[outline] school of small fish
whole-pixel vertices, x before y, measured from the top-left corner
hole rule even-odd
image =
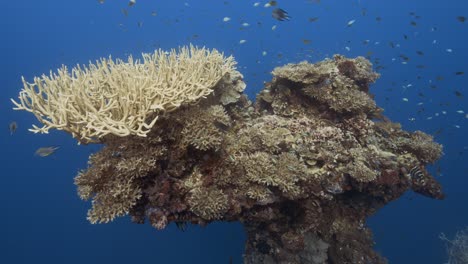
[[[438,25],[431,25],[424,30],[421,25],[426,23],[422,23],[422,17],[415,12],[408,12],[407,17],[408,32],[401,33],[401,38],[390,41],[386,41],[375,39],[364,39],[359,42],[360,47],[353,41],[348,41],[340,48],[344,54],[359,52],[362,46],[370,50],[364,56],[372,62],[376,71],[380,72],[396,63],[402,67],[414,67],[420,71],[431,67],[422,63],[414,62],[430,56],[433,51],[417,49],[413,51],[403,50],[407,43],[413,39],[420,38],[422,34],[435,34],[443,28]],[[411,123],[420,120],[433,121],[451,115],[457,115],[462,118],[460,122],[468,119],[467,109],[448,110],[452,107],[458,107],[464,98],[464,87],[455,87],[450,90],[453,100],[439,103],[440,111],[426,114],[426,109],[432,108],[437,103],[427,94],[438,90],[445,78],[442,74],[434,76],[423,85],[420,80],[427,80],[421,74],[413,81],[404,79],[404,84],[400,86],[395,81],[384,91],[394,93],[401,92],[401,108],[413,107],[415,113],[407,118]],[[261,12],[261,18],[270,18],[271,34],[277,34],[282,30],[281,26],[289,21],[302,19],[313,25],[320,25],[323,19],[317,16],[303,17],[296,15],[290,16],[287,11],[292,4],[286,1],[257,1],[248,5],[257,10],[266,10]],[[217,17],[219,23],[227,28],[236,27],[247,32],[256,27],[260,28],[267,22],[261,21],[254,21],[242,17],[238,18],[232,13]],[[359,29],[360,25],[367,23],[363,21],[364,17],[371,15],[371,11],[363,7],[360,14],[363,18],[349,16],[343,18],[339,24],[343,26],[345,31],[352,32]],[[431,37],[428,42],[447,56],[457,56],[456,47],[451,47],[444,41]],[[264,57],[273,57],[277,59],[277,64],[284,63],[283,53],[275,51],[265,47],[261,43],[261,48],[258,52],[259,56],[255,63],[261,63]],[[136,0],[127,0],[120,9],[124,17],[128,17],[131,11],[139,7]],[[375,56],[373,50],[384,47],[395,51],[394,57],[383,59]],[[316,57],[324,55],[309,48],[303,48],[297,56],[303,59],[312,58],[313,53]],[[46,157],[54,153],[59,147],[43,147],[36,150],[35,155],[42,157]],[[258,42],[248,40],[250,35],[246,35],[234,44],[239,47],[244,46],[248,47]],[[311,46],[315,41],[312,35],[298,39],[304,47]],[[373,20],[378,26],[387,22],[390,18],[375,14]],[[16,121],[11,121],[9,125],[9,135],[15,135],[18,125]],[[453,69],[453,78],[459,78],[466,76],[463,69]],[[466,16],[459,15],[453,20],[461,26],[466,25]],[[155,17],[161,12],[149,9],[148,16]],[[200,34],[192,34],[187,40],[194,41],[200,38]],[[141,29],[145,24],[143,20],[138,20],[135,25]],[[322,4],[320,0],[305,1],[315,5]],[[128,30],[124,23],[120,23],[119,27],[124,31]],[[183,6],[189,10],[190,6],[189,2],[184,2]],[[455,128],[461,128],[464,124],[451,124]],[[97,0],[98,4],[105,5],[106,0]],[[385,97],[385,101],[390,102],[391,95]],[[413,100],[413,94],[417,94],[418,100]],[[223,1],[224,5],[228,6],[230,1]],[[174,23],[179,23],[179,18],[174,18]],[[357,54],[349,54],[353,56]]]

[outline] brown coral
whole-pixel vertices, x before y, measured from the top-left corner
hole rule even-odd
[[[372,233],[364,225],[366,218],[388,202],[398,198],[409,189],[432,198],[443,198],[441,187],[425,168],[427,164],[436,161],[442,153],[441,146],[433,142],[431,137],[419,131],[411,133],[402,130],[400,125],[387,121],[369,93],[369,87],[378,77],[369,61],[361,57],[351,59],[338,55],[331,59],[314,64],[303,62],[276,68],[273,72],[273,79],[259,94],[253,105],[242,92],[245,86],[240,73],[234,72],[225,75],[211,88],[213,92],[200,97],[191,104],[177,105],[160,117],[144,138],[136,136],[119,137],[107,135],[102,141],[106,147],[90,157],[89,168],[79,173],[75,180],[81,198],[93,200],[93,206],[89,213],[89,220],[94,223],[107,222],[121,215],[130,214],[135,222],[142,223],[147,219],[155,228],[162,229],[172,222],[189,222],[203,225],[216,220],[244,222],[248,236],[244,263],[382,263],[386,262],[373,249]]]

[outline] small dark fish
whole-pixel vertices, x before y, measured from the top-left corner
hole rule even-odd
[[[218,121],[214,121],[213,124],[215,127],[222,131],[228,131],[229,127],[230,126],[225,123]]]
[[[46,157],[54,153],[59,147],[42,147],[38,149],[37,149],[35,153],[36,156],[45,157]]]
[[[455,90],[457,91],[454,91],[455,95],[459,98],[463,98],[463,94],[459,91]]]
[[[306,45],[310,44],[311,42],[311,40],[307,39],[303,39],[302,42]]]
[[[113,151],[111,154],[112,157],[115,158],[120,158],[122,155],[122,153],[118,151]]]
[[[376,17],[376,21],[379,22],[383,19],[380,17]]]
[[[137,22],[138,27],[142,28],[141,27],[143,26],[143,22]]]
[[[404,61],[408,61],[411,59],[409,57],[403,54],[400,54],[399,57],[403,59]]]
[[[17,129],[18,126],[16,121],[14,121],[10,123],[9,126],[10,135],[13,135]]]
[[[320,18],[318,17],[312,17],[307,20],[310,22],[315,22]]]
[[[462,16],[458,16],[457,19],[458,21],[463,23],[464,22],[466,21],[466,17]]]
[[[277,5],[277,1],[270,1],[267,3],[271,6],[276,6]]]
[[[415,21],[411,21],[410,24],[413,26],[417,26],[417,23]]]
[[[151,14],[151,16],[157,16],[157,12],[156,11],[152,11]]]
[[[127,17],[128,15],[128,11],[125,9],[121,9],[121,11],[123,14],[123,15]]]
[[[440,81],[444,80],[444,77],[439,75],[439,76],[436,77],[437,82],[438,81]]]
[[[440,128],[436,130],[433,134],[434,138],[435,137],[439,135],[443,132],[443,128]]]
[[[130,0],[128,4],[129,7],[131,7],[135,5],[136,4],[136,0]]]
[[[367,9],[365,8],[364,7],[361,11],[362,16],[366,16],[367,14]]]
[[[421,56],[422,56],[425,54],[421,51],[416,51],[417,54]]]
[[[186,231],[187,227],[187,222],[181,221],[176,221],[175,223],[177,228],[181,231],[183,232]]]
[[[403,36],[405,40],[408,40],[408,37],[405,33]]]
[[[277,20],[281,21],[290,20],[291,17],[290,17],[286,11],[280,8],[277,8],[272,11],[272,17],[276,19]]]
[[[465,73],[463,71],[459,71],[459,72],[454,73],[457,75],[462,75]]]

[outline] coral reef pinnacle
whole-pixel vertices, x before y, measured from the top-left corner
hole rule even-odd
[[[253,104],[242,92],[245,86],[240,73],[232,71],[224,75],[212,88],[213,92],[194,103],[184,104],[161,116],[144,138],[137,135],[120,136],[108,134],[101,138],[104,148],[90,157],[88,168],[80,172],[75,179],[80,197],[94,201],[87,217],[93,223],[109,222],[116,217],[129,214],[136,223],[148,222],[157,229],[162,229],[172,222],[204,225],[214,221],[239,221],[244,223],[248,238],[246,244],[244,263],[385,263],[385,259],[373,250],[372,234],[364,223],[376,210],[410,190],[432,198],[440,199],[444,197],[440,186],[424,167],[441,157],[442,146],[433,142],[432,137],[420,131],[410,132],[402,130],[399,124],[387,120],[369,92],[370,85],[380,76],[373,71],[370,62],[361,57],[352,59],[338,55],[313,65],[307,62],[290,64],[274,69],[272,82],[267,82]]]

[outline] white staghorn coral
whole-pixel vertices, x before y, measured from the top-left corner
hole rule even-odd
[[[15,106],[14,110],[25,110],[33,113],[44,126],[38,127],[34,125],[30,131],[37,133],[48,133],[49,129],[54,128],[69,132],[82,143],[96,142],[100,138],[109,134],[120,136],[135,135],[145,137],[155,123],[161,113],[173,111],[183,104],[195,103],[198,99],[203,98],[210,94],[215,86],[225,75],[234,71],[236,63],[232,57],[225,57],[219,51],[191,46],[169,51],[157,50],[152,54],[143,54],[143,61],[135,60],[130,56],[127,62],[118,59],[116,60],[102,58],[94,64],[90,63],[88,67],[78,65],[69,72],[68,68],[64,66],[48,76],[44,75],[34,78],[34,83],[28,83],[23,79],[23,89],[19,95],[19,103],[11,99]]]

